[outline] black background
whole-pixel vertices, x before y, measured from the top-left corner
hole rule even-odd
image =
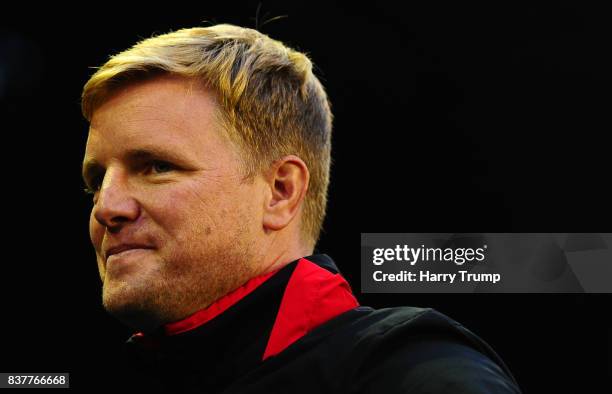
[[[610,232],[610,110],[612,86],[611,26],[608,11],[578,2],[549,5],[469,5],[437,2],[315,3],[264,2],[259,13],[260,30],[310,55],[329,94],[335,116],[333,164],[328,216],[318,249],[334,257],[363,304],[378,307],[401,305],[432,306],[463,323],[490,343],[506,361],[525,392],[601,392],[610,379],[609,294],[381,295],[359,293],[359,232]],[[256,1],[188,5],[182,2],[155,5],[151,2],[136,6],[114,3],[83,6],[16,4],[0,12],[0,86],[2,145],[5,165],[2,182],[3,218],[1,287],[0,372],[71,372],[72,387],[86,393],[111,374],[118,348],[131,333],[101,309],[99,278],[87,232],[90,198],[83,193],[79,170],[88,128],[79,110],[80,91],[95,66],[140,39],[179,28],[226,22],[255,28]],[[282,15],[289,16],[260,26],[269,18]]]

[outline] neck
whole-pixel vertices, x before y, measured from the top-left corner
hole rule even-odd
[[[262,262],[259,266],[258,275],[260,275],[279,270],[289,263],[302,257],[312,255],[313,251],[313,247],[306,245],[297,235],[284,233],[279,231],[272,234],[268,245],[263,254]]]

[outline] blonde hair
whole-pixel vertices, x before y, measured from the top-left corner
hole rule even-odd
[[[199,80],[216,93],[221,121],[231,140],[239,146],[244,154],[245,177],[249,178],[268,169],[273,162],[289,154],[294,154],[304,161],[310,171],[310,183],[304,201],[301,228],[302,236],[314,246],[319,238],[325,214],[330,167],[332,115],[325,90],[312,71],[312,64],[307,56],[255,30],[226,24],[207,27],[184,29],[142,40],[131,48],[113,56],[93,74],[84,86],[81,103],[83,115],[89,122],[97,107],[119,88],[139,80],[145,80],[159,74],[171,74]]]

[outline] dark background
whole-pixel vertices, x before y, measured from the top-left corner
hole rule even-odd
[[[603,232],[611,230],[610,153],[612,66],[609,12],[578,2],[549,5],[470,5],[420,1],[410,5],[391,2],[333,4],[308,2],[298,3],[264,1],[261,6],[259,24],[274,16],[289,16],[263,25],[260,30],[310,55],[329,94],[335,116],[333,165],[329,210],[319,250],[332,256],[353,286],[362,304],[378,307],[401,305],[432,306],[461,322],[487,340],[507,362],[525,392],[601,392],[610,379],[610,294],[471,294],[459,295],[359,294],[359,234],[363,232]],[[225,22],[254,27],[258,1],[190,5],[180,2],[156,6],[151,2],[131,8],[123,3],[72,6],[17,4],[0,12],[0,89],[2,144],[5,165],[2,182],[3,208],[0,347],[0,372],[70,372],[73,391],[88,392],[112,373],[118,348],[131,333],[102,310],[99,278],[87,232],[90,198],[83,193],[79,170],[88,128],[78,109],[81,89],[95,66],[141,39],[178,28]]]

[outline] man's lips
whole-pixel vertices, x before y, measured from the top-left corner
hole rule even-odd
[[[121,253],[129,250],[140,249],[153,249],[150,245],[138,244],[121,244],[114,246],[107,249],[105,253],[105,260],[108,260],[109,257],[113,255]]]

